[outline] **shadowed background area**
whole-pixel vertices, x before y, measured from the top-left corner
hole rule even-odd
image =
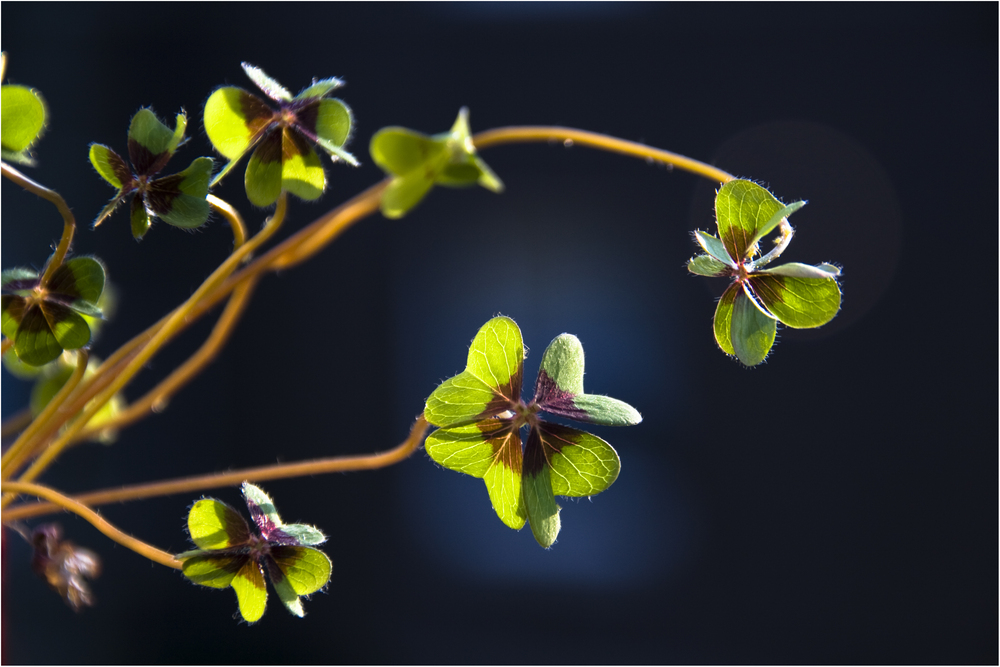
[[[481,154],[508,187],[505,193],[438,189],[404,220],[367,219],[307,264],[265,278],[224,354],[161,412],[124,431],[114,446],[83,445],[65,454],[43,481],[67,492],[308,458],[385,450],[402,440],[436,383],[463,369],[468,344],[480,325],[497,313],[514,317],[525,336],[529,385],[547,342],[564,331],[578,335],[587,353],[586,388],[631,402],[646,418],[637,428],[593,430],[617,448],[624,465],[615,486],[591,500],[563,500],[563,532],[550,552],[496,519],[481,481],[438,468],[422,452],[388,470],[263,483],[285,520],[316,524],[331,536],[325,549],[335,564],[330,587],[306,603],[306,619],[292,618],[271,594],[270,610],[254,628],[237,622],[235,594],[200,587],[106,540],[81,519],[58,516],[69,538],[101,554],[96,606],[76,616],[28,570],[28,545],[7,530],[3,542],[3,662],[16,663],[997,663],[997,425],[995,260],[997,210],[997,5],[323,4],[4,4],[2,33],[9,81],[39,88],[52,119],[28,174],[63,194],[82,224],[74,252],[101,256],[120,295],[119,313],[93,347],[102,358],[188,296],[232,247],[229,229],[219,219],[193,234],[158,223],[135,244],[122,211],[91,232],[86,226],[113,193],[87,163],[90,141],[124,151],[129,118],[144,105],[166,118],[186,108],[191,139],[169,166],[177,171],[211,150],[200,121],[204,100],[219,84],[253,88],[238,64],[255,63],[295,93],[316,77],[341,76],[357,123],[351,148],[363,166],[326,165],[330,188],[319,202],[292,201],[287,229],[295,230],[382,177],[367,155],[368,140],[380,126],[401,125],[429,133],[447,131],[461,105],[470,106],[473,131],[515,124],[560,124],[606,133],[689,155],[766,184],[782,201],[810,200],[792,221],[798,231],[784,259],[843,264],[844,309],[831,325],[814,333],[782,330],[768,363],[749,371],[719,352],[710,333],[715,300],[725,283],[688,275],[683,263],[695,252],[690,230],[714,230],[712,182],[630,158],[557,144],[496,147]],[[42,264],[62,225],[54,208],[3,180],[3,267]],[[188,549],[183,524],[194,494],[100,508],[114,524],[166,550]],[[211,316],[156,356],[126,395],[135,399],[194,351],[210,330]],[[246,203],[240,167],[217,189],[257,229],[267,214]],[[3,415],[23,407],[30,387],[3,372]],[[209,494],[240,507],[237,488]]]

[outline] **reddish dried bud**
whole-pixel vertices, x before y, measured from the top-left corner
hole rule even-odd
[[[67,604],[76,611],[80,611],[84,606],[93,606],[94,600],[87,583],[88,578],[96,578],[100,573],[100,558],[88,549],[78,547],[70,541],[60,541],[62,528],[57,524],[46,524],[35,528],[30,539],[34,550],[31,563],[32,569],[63,597]]]

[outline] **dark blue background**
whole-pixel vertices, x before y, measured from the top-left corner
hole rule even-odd
[[[2,33],[10,81],[38,87],[52,116],[31,175],[62,193],[85,225],[113,193],[86,161],[89,141],[124,149],[128,120],[143,105],[166,117],[187,108],[192,140],[175,158],[177,169],[211,150],[199,121],[203,101],[218,84],[250,87],[238,64],[249,60],[296,92],[314,77],[341,76],[357,121],[352,149],[364,166],[327,168],[331,188],[319,203],[293,202],[287,227],[295,230],[381,177],[366,148],[377,128],[397,124],[428,132],[446,131],[461,105],[470,106],[473,130],[516,124],[561,124],[598,131],[680,152],[765,183],[784,201],[811,201],[793,220],[799,233],[784,256],[790,261],[843,263],[844,308],[836,321],[818,332],[783,331],[767,364],[749,371],[718,352],[710,331],[718,283],[688,275],[683,263],[696,251],[688,231],[713,228],[712,184],[695,176],[580,147],[525,145],[483,151],[508,191],[436,189],[408,218],[366,220],[307,264],[266,278],[224,354],[161,413],[125,431],[115,446],[84,445],[64,455],[43,480],[67,492],[292,460],[387,449],[402,440],[435,384],[463,368],[467,346],[479,326],[496,313],[514,317],[525,335],[530,379],[547,342],[564,330],[580,336],[588,355],[587,389],[627,400],[646,416],[638,428],[596,430],[619,450],[624,466],[615,487],[591,500],[563,502],[563,533],[550,552],[498,522],[480,481],[438,468],[421,453],[389,470],[265,483],[286,520],[315,523],[329,533],[334,579],[297,620],[276,603],[254,628],[234,621],[234,593],[200,588],[106,540],[81,519],[58,517],[72,539],[101,553],[106,571],[94,586],[100,604],[76,616],[29,571],[27,546],[6,530],[3,557],[3,662],[11,663],[997,663],[997,351],[995,299],[997,230],[997,5],[453,4],[4,4]],[[136,245],[120,212],[98,229],[80,231],[74,250],[102,256],[121,295],[121,312],[93,348],[104,357],[190,294],[232,246],[228,228],[218,221],[191,235],[159,223]],[[62,227],[53,208],[3,181],[3,266],[41,265]],[[183,526],[190,495],[101,508],[115,524],[167,550],[187,549]],[[156,357],[126,394],[135,399],[193,351],[210,329],[210,317]],[[239,207],[254,229],[266,214],[247,205],[238,174],[216,192]],[[29,388],[4,373],[3,414],[20,409]],[[236,488],[212,494],[238,505]]]

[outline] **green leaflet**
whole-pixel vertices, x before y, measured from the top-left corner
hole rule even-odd
[[[487,419],[477,423],[439,429],[429,435],[425,442],[425,450],[432,459],[448,469],[484,479],[494,509],[501,520],[510,527],[517,529],[523,526],[525,517],[521,494],[522,454],[520,436],[508,420]]]
[[[549,471],[537,429],[532,429],[529,435],[525,453],[525,469],[523,481],[523,491],[526,513],[533,534],[537,542],[544,548],[549,549],[555,541],[561,529],[559,513],[561,508],[555,502]]]
[[[37,92],[29,88],[18,85],[2,85],[0,89],[0,146],[4,160],[32,165],[33,161],[27,151],[38,137],[45,123],[46,117],[45,105]]]
[[[258,133],[263,131],[271,121],[274,112],[257,98],[243,90],[235,87],[223,87],[214,91],[207,100],[204,111],[204,121],[206,133],[216,150],[234,163],[250,148]],[[228,166],[216,177],[215,182],[232,165]]]
[[[56,338],[40,306],[36,306],[25,310],[16,330],[14,348],[16,354],[22,361],[30,365],[39,366],[46,364],[56,359],[62,353],[63,349]],[[64,338],[73,336],[66,336],[67,331],[63,331]]]
[[[282,86],[275,80],[264,73],[262,69],[245,62],[240,64],[248,77],[269,97],[276,101],[292,101],[292,96],[289,91]]]
[[[188,529],[192,540],[199,549],[210,550],[224,549],[244,543],[250,538],[249,527],[241,515],[233,508],[218,500],[208,498],[197,501],[192,507],[188,516]]]
[[[19,325],[24,316],[25,306],[24,300],[13,295],[3,295],[0,299],[0,311],[2,311],[2,332],[5,337],[13,339],[15,336]]]
[[[715,204],[719,236],[730,258],[737,261],[748,259],[754,251],[758,234],[784,206],[766,190],[753,182],[739,179],[726,182],[718,191]]]
[[[263,207],[273,204],[280,195],[282,187],[282,162],[281,158],[282,142],[282,133],[271,133],[262,140],[250,158],[245,175],[245,184],[247,196],[252,204]]]
[[[752,366],[761,363],[766,357],[773,344],[776,333],[776,321],[761,311],[742,289],[737,292],[732,312],[731,335],[731,343],[737,357],[745,366]]]
[[[325,174],[319,157],[313,148],[296,132],[285,130],[283,140],[281,179],[282,188],[304,200],[310,201],[319,198],[323,192],[326,184]]]
[[[162,123],[151,110],[143,108],[134,115],[130,124],[128,135],[130,142],[134,141],[147,150],[153,156],[157,156],[167,153],[173,153],[183,137],[186,127],[186,116],[182,112],[176,116],[174,131]],[[147,173],[133,154],[130,145],[130,154],[133,164],[141,174]]]
[[[121,157],[107,146],[95,143],[90,146],[89,158],[93,166],[106,181],[113,186],[120,189],[127,183],[131,181],[131,173],[127,165]]]
[[[402,217],[421,200],[435,183],[451,187],[466,187],[477,183],[495,192],[502,192],[503,183],[476,154],[468,127],[468,109],[463,107],[450,131],[430,137],[401,127],[383,128],[372,137],[370,152],[375,163],[387,173],[396,177],[383,193],[381,208],[384,215],[390,218]]]
[[[266,586],[260,564],[252,560],[248,560],[232,580],[231,585],[237,595],[240,613],[245,621],[252,624],[261,618],[266,608],[267,594]]]
[[[772,214],[771,218],[765,223],[759,227],[755,235],[751,241],[751,245],[754,245],[769,233],[779,226],[782,219],[787,217],[804,206],[806,201],[798,201],[784,207]]]
[[[232,561],[231,557],[215,556],[199,553],[197,555],[188,555],[184,560],[182,571],[186,577],[196,584],[213,588],[226,588],[230,586],[235,576],[237,571],[230,568]],[[186,556],[186,554],[180,554],[177,556]]]
[[[96,258],[84,256],[69,259],[53,272],[47,288],[52,292],[67,297],[75,301],[80,300],[96,306],[104,290],[106,278],[106,273],[103,265]]]
[[[301,91],[294,99],[301,100],[311,98],[322,98],[330,92],[337,88],[341,87],[344,83],[340,78],[332,77],[314,83]]]
[[[336,159],[342,159],[355,166],[359,165],[356,159],[342,148],[349,139],[353,123],[352,113],[347,105],[338,99],[323,99],[318,102],[315,126],[316,143]]]
[[[735,268],[737,263],[729,256],[725,246],[719,239],[702,231],[698,230],[694,234],[696,240],[710,257],[714,258],[724,265]]]
[[[620,460],[617,453],[607,442],[589,433],[569,427],[553,424],[544,424],[540,429],[540,444],[550,471],[553,495],[576,497],[586,497],[598,494],[612,485],[620,473]]]
[[[291,589],[299,596],[309,595],[323,588],[329,581],[332,571],[332,564],[329,558],[320,551],[307,547],[296,547],[275,547],[274,552],[274,560],[284,575]]]
[[[141,240],[148,231],[151,225],[151,220],[144,203],[142,197],[133,197],[130,209],[130,217],[131,229],[133,236],[136,240]]]
[[[428,398],[425,406],[424,415],[428,422],[437,426],[447,427],[498,414],[507,409],[506,405],[499,402],[489,410],[487,409],[496,397],[496,393],[484,382],[468,371],[463,372],[443,382]]]
[[[207,221],[211,210],[207,198],[214,161],[210,158],[201,157],[194,160],[188,168],[173,177],[169,177],[153,183],[159,185],[158,192],[170,192],[169,206],[167,210],[157,211],[157,215],[167,223],[177,227],[189,229],[199,227]]]
[[[604,396],[585,394],[583,389],[584,355],[582,345],[577,337],[570,334],[561,334],[550,343],[543,356],[536,385],[534,401],[540,410],[585,422],[616,426],[635,425],[642,421],[641,414],[623,401]]]
[[[811,328],[820,326],[832,320],[839,310],[841,301],[841,292],[834,277],[817,278],[813,277],[797,277],[763,272],[752,276],[750,283],[754,292],[766,308],[785,324],[794,328]]]
[[[727,275],[731,273],[731,269],[725,264],[708,255],[699,255],[690,259],[687,265],[689,272],[708,277],[719,277]]]

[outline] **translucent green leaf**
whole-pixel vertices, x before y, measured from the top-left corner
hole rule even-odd
[[[737,295],[742,294],[742,288],[734,282],[724,292],[718,303],[714,318],[714,331],[716,342],[725,353],[731,355],[736,354],[732,344],[731,328],[733,308]]]
[[[406,175],[395,178],[383,192],[380,204],[381,211],[387,218],[397,219],[402,217],[418,204],[432,187],[434,182],[432,177],[418,169]]]
[[[595,495],[607,489],[618,477],[620,470],[620,459],[615,450],[605,440],[584,431],[550,423],[542,423],[540,427],[540,443],[550,470],[552,492],[557,496],[583,497]]]
[[[314,526],[303,524],[285,524],[281,526],[281,532],[295,540],[299,545],[306,546],[311,546],[324,543],[327,539],[326,535]]]
[[[497,397],[495,392],[484,382],[468,371],[464,371],[440,384],[427,400],[424,412],[425,419],[433,425],[446,427],[492,416],[509,408],[506,403],[494,402]]]
[[[252,517],[266,539],[268,537],[266,531],[284,525],[271,499],[261,488],[248,482],[244,482],[241,487],[244,498]]]
[[[272,560],[267,563],[271,581],[279,598],[289,612],[298,617],[304,617],[305,613],[300,597],[295,591],[290,583]]]
[[[702,276],[713,277],[719,277],[728,275],[731,270],[727,265],[708,255],[699,255],[690,259],[687,265],[689,272]]]
[[[216,150],[231,161],[213,178],[213,184],[219,182],[235,165],[244,154],[262,137],[273,121],[275,112],[257,97],[239,88],[231,87],[222,87],[213,92],[207,101],[204,112],[204,121],[206,133]]]
[[[142,239],[149,229],[151,224],[151,221],[142,198],[138,196],[134,196],[131,203],[130,212],[131,229],[134,238],[138,240]]]
[[[446,468],[484,479],[494,509],[501,520],[510,527],[517,529],[523,526],[525,517],[520,488],[521,481],[522,455],[520,438],[509,420],[495,419],[487,419],[473,424],[439,429],[428,436],[424,446],[428,455],[435,461]]]
[[[171,225],[183,228],[197,228],[206,222],[210,213],[210,206],[206,198],[208,194],[213,165],[213,159],[202,157],[195,159],[188,168],[176,175],[157,180],[152,183],[148,195],[148,202],[159,217]]]
[[[304,200],[310,201],[319,198],[325,189],[326,181],[322,164],[318,155],[302,135],[295,131],[287,128],[282,133],[283,150],[282,155],[281,184],[283,189]]]
[[[251,203],[257,206],[269,206],[278,200],[282,187],[282,132],[272,132],[263,138],[255,150],[249,161],[245,176],[245,184],[247,196]]]
[[[23,296],[29,296],[38,283],[39,279],[39,273],[31,269],[17,267],[12,269],[3,270],[0,276],[0,287],[5,291]]]
[[[834,277],[794,277],[786,273],[762,272],[753,274],[750,279],[751,288],[766,308],[785,324],[794,328],[812,328],[820,326],[832,320],[839,310],[841,301],[841,292]],[[814,269],[804,265],[785,265],[785,267],[775,267],[794,273],[803,273],[807,269]],[[824,273],[820,268],[815,271]]]
[[[49,291],[74,301],[78,300],[90,303],[96,306],[105,288],[106,272],[102,263],[93,257],[83,256],[73,258],[66,261],[53,272],[48,284]]]
[[[184,561],[182,571],[185,576],[194,583],[211,588],[226,588],[231,585],[236,574],[249,559],[245,556],[241,557],[208,554],[196,551],[178,554],[178,558]]]
[[[0,89],[0,144],[5,151],[20,153],[28,149],[38,136],[45,122],[45,106],[40,96],[32,89],[18,85],[2,85]],[[25,154],[24,159],[29,159]]]
[[[549,548],[555,541],[560,531],[561,525],[559,516],[560,508],[555,501],[548,467],[537,430],[532,429],[529,435],[524,457],[523,494],[527,518],[536,541],[544,548]]]
[[[211,498],[205,498],[198,501],[192,506],[188,516],[188,528],[191,539],[199,549],[223,549],[245,544],[249,541],[251,533],[249,527],[244,519],[236,510],[222,502]]]
[[[484,382],[500,396],[510,401],[516,401],[520,399],[523,369],[524,349],[520,330],[514,321],[507,317],[500,316],[492,319],[481,327],[473,340],[468,354],[466,370]]]
[[[39,366],[49,363],[57,358],[62,353],[63,348],[57,340],[41,308],[36,306],[22,310],[20,320],[14,336],[14,349],[16,354],[24,363],[34,366]],[[16,316],[15,308],[4,308],[5,332],[9,325],[7,319]]]
[[[815,266],[797,263],[790,263],[758,271],[754,274],[770,274],[800,278],[810,278],[819,279],[834,278],[840,276],[840,268],[831,264],[823,264]]]
[[[278,546],[272,548],[272,556],[293,591],[300,596],[310,595],[326,586],[331,576],[332,570],[332,564],[329,558],[322,552],[314,548],[302,546]]]
[[[769,233],[779,226],[782,219],[787,217],[804,206],[808,202],[802,201],[798,201],[786,206],[775,212],[767,222],[760,227],[752,240],[751,245],[756,243]]]
[[[89,157],[92,165],[105,180],[113,186],[120,189],[127,184],[131,184],[132,178],[131,170],[122,158],[109,147],[95,143],[90,145]]]
[[[73,350],[87,345],[90,341],[91,336],[89,327],[82,316],[67,306],[50,302],[42,302],[39,306],[47,321],[52,333],[60,346],[65,350]],[[22,335],[19,331],[18,338]]]
[[[370,145],[370,152],[374,162],[387,173],[399,176],[408,175],[419,167],[430,166],[432,172],[438,168],[437,163],[446,158],[446,144],[441,141],[435,141],[420,133],[400,127],[388,127],[380,130],[373,136]],[[425,174],[428,178],[428,189],[433,182],[433,174]]]
[[[776,199],[766,190],[753,182],[739,179],[725,182],[717,194],[715,204],[719,235],[729,257],[736,261],[748,258],[754,251],[759,231],[772,221],[774,215],[783,209],[784,205]]]
[[[729,256],[725,246],[722,241],[715,237],[699,230],[694,232],[695,239],[708,255],[714,258],[724,265],[735,268],[737,263]]]
[[[350,136],[352,125],[352,115],[348,105],[337,99],[327,99],[318,101],[314,126],[310,128],[320,146],[328,150],[327,146],[332,146],[338,149],[342,148]]]
[[[260,68],[244,62],[241,65],[248,77],[269,97],[276,101],[291,101],[293,98],[289,91],[282,86],[275,80],[264,73]]]
[[[561,334],[550,343],[543,356],[536,384],[534,400],[541,410],[551,413],[586,422],[617,426],[632,425],[641,422],[641,415],[633,408],[622,401],[605,396],[584,394],[583,379],[585,362],[582,345],[577,337],[570,334]]]
[[[772,347],[776,334],[776,321],[762,312],[741,289],[737,292],[732,310],[731,343],[737,357],[745,366],[753,366],[763,362]]]
[[[443,467],[479,478],[483,477],[494,463],[498,451],[511,444],[510,438],[512,431],[510,421],[492,419],[477,423],[438,429],[430,434],[425,441],[425,450],[432,459]],[[520,449],[519,439],[515,444]]]
[[[0,313],[2,313],[2,332],[7,338],[14,339],[19,325],[24,316],[25,308],[25,302],[23,298],[12,295],[3,295],[0,299]]]
[[[330,78],[314,82],[313,84],[301,91],[295,98],[296,101],[311,98],[322,98],[333,90],[345,84],[341,79],[334,77]]]
[[[177,115],[175,129],[172,130],[158,119],[152,110],[143,108],[133,116],[128,133],[130,159],[137,174],[148,175],[156,172],[163,167],[166,158],[173,153],[183,136],[186,126],[186,117],[183,113]]]
[[[247,561],[232,580],[231,585],[237,595],[240,614],[247,623],[254,623],[261,618],[266,608],[267,592],[265,583],[260,565],[252,560]]]

